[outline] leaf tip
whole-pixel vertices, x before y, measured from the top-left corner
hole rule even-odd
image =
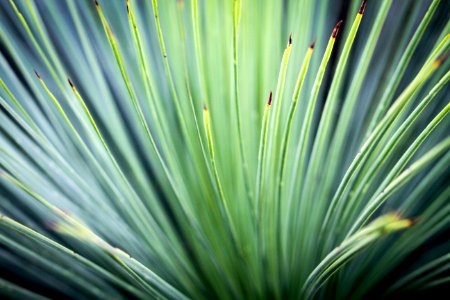
[[[272,102],[272,91],[270,91],[269,96],[267,103],[268,106],[270,106]]]
[[[292,45],[292,31],[289,36],[288,42],[288,46]]]
[[[336,38],[340,28],[343,22],[343,20],[339,20],[338,22],[333,29],[331,37],[334,38]]]
[[[317,40],[313,40],[309,47],[310,49],[314,49],[316,41]]]
[[[441,56],[437,58],[434,62],[434,66],[437,68],[441,66],[448,57],[448,54],[442,54]]]
[[[359,8],[358,14],[362,14],[360,15],[364,14],[365,8],[366,8],[366,4],[367,0],[363,0],[361,4],[360,9]]]
[[[39,80],[41,80],[41,77],[39,73],[35,70],[34,71],[34,72]]]
[[[420,221],[416,218],[412,218],[414,219],[408,219],[408,220],[410,224],[410,226],[414,226],[415,225]]]
[[[72,89],[75,90],[75,86],[74,85],[70,78],[68,78],[68,82]]]

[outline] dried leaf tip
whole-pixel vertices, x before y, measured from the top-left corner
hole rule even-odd
[[[410,222],[410,226],[412,226],[416,225],[419,221],[419,219],[415,218],[413,219],[408,219]]]
[[[95,4],[98,8],[99,4],[97,0],[95,0]]]
[[[315,39],[310,45],[309,47],[310,49],[314,49],[316,41]]]
[[[443,63],[448,57],[448,54],[442,54],[441,56],[434,61],[434,65],[436,68],[440,67]]]
[[[74,88],[75,90],[75,87],[71,80],[69,79],[71,78],[68,78],[68,82],[73,90]]]
[[[333,29],[331,37],[333,38],[337,38],[336,37],[343,22],[343,20],[340,20],[335,26]]]
[[[126,4],[127,14],[129,14],[129,0],[126,0]]]
[[[270,91],[268,100],[267,105],[270,106],[272,102],[272,91]]]
[[[290,33],[288,43],[289,46],[292,45],[292,33]]]
[[[204,104],[203,109],[205,112],[208,111],[206,104],[205,106]]]
[[[34,72],[38,78],[39,79],[41,79],[41,77],[37,71],[35,69]]]
[[[362,13],[363,15],[366,7],[366,4],[367,0],[363,0],[362,2],[359,10],[358,13],[362,15]]]

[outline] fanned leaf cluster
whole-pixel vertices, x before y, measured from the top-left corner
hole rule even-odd
[[[372,1],[172,0],[74,1],[0,0],[0,295],[15,299],[337,299],[395,298],[433,293],[450,284],[450,180],[449,91],[450,6],[448,1]]]

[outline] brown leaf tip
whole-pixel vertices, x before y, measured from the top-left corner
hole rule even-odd
[[[290,33],[288,43],[288,45],[292,45],[292,33]]]
[[[314,49],[316,41],[315,39],[310,45],[309,47],[310,49]]]
[[[38,78],[39,79],[41,79],[41,77],[37,71],[35,69],[34,72]]]
[[[44,226],[48,229],[52,231],[56,231],[58,227],[58,223],[56,221],[46,220],[48,221],[44,221]]]
[[[129,15],[129,0],[126,0],[126,6],[127,12]]]
[[[68,78],[68,82],[70,85],[73,90],[75,88],[74,85],[70,79],[71,78]]]
[[[271,90],[269,94],[268,103],[267,101],[268,106],[270,106],[272,102],[272,92]]]
[[[98,8],[99,4],[97,0],[95,0],[95,4]]]
[[[204,111],[208,111],[206,104],[205,106],[204,104],[203,109]]]
[[[448,57],[448,54],[444,53],[445,54],[442,54],[439,58],[435,60],[436,67],[440,67]]]
[[[362,2],[359,10],[358,13],[362,15],[362,13],[363,15],[366,7],[366,4],[367,0],[363,0]]]
[[[340,20],[335,26],[333,29],[332,33],[331,37],[332,35],[332,38],[336,38],[336,37],[343,22],[343,20]]]
[[[412,226],[416,225],[419,221],[419,219],[415,218],[413,219],[409,219],[410,222],[410,226]]]

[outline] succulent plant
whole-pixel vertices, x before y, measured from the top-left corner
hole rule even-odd
[[[73,1],[1,0],[0,9],[0,295],[14,299],[394,299],[439,296],[450,284],[450,180],[449,91],[450,1],[357,1],[185,0]]]

